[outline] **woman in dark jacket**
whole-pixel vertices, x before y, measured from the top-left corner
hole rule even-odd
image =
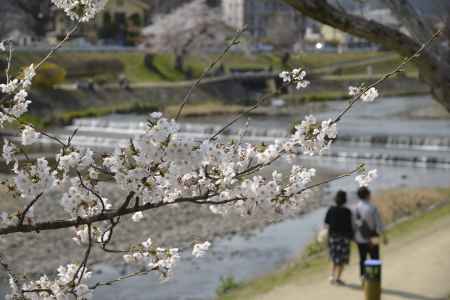
[[[347,200],[346,193],[343,191],[338,191],[335,197],[335,201],[336,205],[329,208],[325,218],[325,224],[328,228],[328,241],[329,253],[332,264],[332,270],[330,278],[330,282],[342,285],[344,282],[340,279],[345,265],[349,263],[350,251],[350,243],[353,238],[354,234],[352,223],[352,213],[350,209],[344,206]]]

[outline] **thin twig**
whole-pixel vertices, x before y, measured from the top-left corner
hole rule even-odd
[[[115,222],[114,218],[110,220],[111,225],[102,233],[101,238],[101,242],[102,246],[101,247],[103,251],[113,253],[127,253],[128,251],[123,250],[111,249],[107,248],[107,245],[111,242],[115,227],[120,223],[120,215]],[[105,236],[109,231],[108,237],[105,240]]]
[[[35,66],[35,70],[37,70],[59,49],[63,46],[63,45],[79,27],[81,23],[81,21],[78,21],[75,25],[56,46],[54,46],[44,58]]]
[[[213,140],[240,119],[248,114],[257,108],[268,99],[275,96],[280,92],[278,91],[262,96],[260,99],[257,100],[256,104],[255,104],[249,108],[239,113],[234,117],[225,125],[208,139],[211,141]]]
[[[12,45],[12,41],[10,41],[8,42],[9,48],[9,53],[8,58],[7,67],[5,71],[6,79],[6,83],[10,82],[9,81],[9,74],[11,66],[12,60],[12,54],[13,50]]]
[[[352,176],[357,173],[361,171],[362,167],[363,166],[358,166],[357,168],[349,172],[330,178],[318,183],[310,185],[302,189],[298,192],[295,194],[300,194],[308,190],[314,189],[315,188],[338,180],[343,178]]]
[[[23,225],[23,223],[25,219],[28,212],[33,206],[40,198],[43,194],[43,192],[42,192],[36,196],[25,208],[24,210],[20,215],[19,222],[19,226]]]
[[[11,269],[5,259],[3,255],[3,254],[0,253],[0,264],[2,267],[8,274],[16,286],[21,297],[24,298],[23,292],[21,288],[21,285],[17,276]]]
[[[82,279],[87,268],[87,262],[89,258],[92,247],[92,228],[91,224],[87,224],[88,228],[88,244],[83,260],[74,275],[71,282],[74,288],[80,283]]]
[[[77,170],[77,174],[80,181],[80,185],[87,191],[93,194],[99,201],[102,207],[101,213],[104,213],[106,209],[106,207],[103,199],[100,194],[99,194],[93,189],[87,186],[83,181],[81,173],[78,171]]]
[[[71,143],[78,132],[78,128],[76,128],[68,139],[66,146],[69,147],[70,147]]]
[[[113,280],[102,282],[98,282],[92,286],[89,287],[90,290],[93,290],[99,287],[107,286],[111,286],[113,284],[123,280],[126,279],[134,277],[146,275],[154,271],[156,271],[160,268],[156,267],[154,267],[154,268],[147,270],[140,271],[134,272],[128,274],[117,278]]]
[[[62,147],[66,147],[67,145],[59,138],[56,135],[52,135],[47,132],[44,130],[38,128],[34,125],[28,122],[22,121],[17,118],[16,119],[23,125],[29,126],[32,128],[37,132],[46,137],[56,142],[62,146]]]
[[[193,91],[198,87],[201,82],[216,64],[220,62],[230,50],[232,47],[239,44],[239,40],[238,40],[242,34],[246,31],[246,27],[245,27],[237,31],[235,35],[231,41],[220,55],[212,62],[211,62],[201,75],[190,88],[184,98],[183,101],[180,106],[176,116],[174,120],[178,120],[185,106],[189,100],[192,95]]]

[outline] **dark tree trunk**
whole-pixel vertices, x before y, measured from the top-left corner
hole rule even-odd
[[[182,72],[184,72],[184,55],[182,54],[176,54],[175,59],[175,67],[174,65],[175,70]]]

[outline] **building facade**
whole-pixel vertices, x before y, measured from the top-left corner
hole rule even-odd
[[[100,40],[105,43],[109,44],[126,45],[131,45],[139,43],[139,38],[142,28],[148,23],[147,19],[149,15],[150,6],[145,2],[141,0],[109,0],[104,10],[96,17],[95,22],[83,23],[73,37],[78,37],[86,39],[90,43],[95,44]],[[53,44],[62,39],[68,30],[73,26],[73,22],[68,18],[62,10],[53,8],[52,13],[52,21],[50,22],[47,37],[48,41]]]
[[[254,38],[264,38],[268,36],[269,32],[269,26],[273,17],[280,17],[289,22],[298,29],[297,35],[300,35],[302,31],[303,17],[291,7],[281,1],[275,0],[222,0],[222,10],[224,22],[228,25],[235,28],[241,28],[246,25],[248,26],[248,31]]]

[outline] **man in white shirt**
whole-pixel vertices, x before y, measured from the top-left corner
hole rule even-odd
[[[357,243],[360,259],[360,274],[363,281],[364,279],[364,264],[368,255],[372,259],[380,259],[379,237],[382,236],[384,244],[387,244],[387,239],[384,233],[384,226],[379,212],[376,206],[370,202],[370,198],[371,194],[368,188],[362,187],[358,190],[357,194],[360,199],[354,208],[353,211],[355,230],[355,242]]]

